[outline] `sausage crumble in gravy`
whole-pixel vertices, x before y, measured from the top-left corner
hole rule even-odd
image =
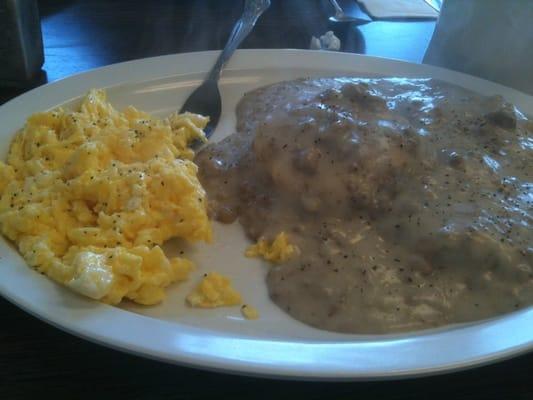
[[[208,193],[212,217],[226,224],[238,219],[251,239],[272,239],[280,232],[287,232],[290,242],[300,247],[299,255],[268,270],[267,283],[271,299],[294,318],[324,330],[359,333],[385,333],[420,329],[487,318],[533,304],[532,200],[533,122],[499,96],[485,97],[447,83],[429,79],[375,78],[324,78],[295,80],[264,87],[246,94],[237,108],[237,132],[219,143],[211,144],[197,155],[201,181]]]

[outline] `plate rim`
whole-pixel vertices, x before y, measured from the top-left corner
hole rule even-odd
[[[350,367],[341,356],[336,366],[309,368],[308,364],[297,363],[282,357],[281,364],[275,364],[270,360],[256,361],[221,358],[219,354],[188,354],[185,348],[171,354],[165,352],[159,347],[136,343],[135,336],[121,339],[113,329],[106,329],[102,316],[116,318],[116,314],[129,315],[128,323],[132,323],[132,318],[141,321],[147,318],[156,322],[159,329],[172,329],[177,323],[162,321],[98,303],[97,307],[100,318],[91,315],[90,320],[73,322],[45,310],[38,304],[28,302],[0,279],[0,295],[29,314],[61,330],[97,344],[140,356],[186,366],[227,373],[274,378],[313,380],[355,380],[388,379],[431,375],[470,368],[509,358],[533,350],[533,330],[528,337],[520,337],[518,345],[504,344],[501,350],[451,363],[442,362],[434,365],[408,369],[383,367],[365,373],[364,369]],[[5,103],[0,108],[0,117],[26,104],[33,105],[24,115],[40,110],[34,108],[40,103],[35,99],[46,94],[49,103],[60,104],[77,97],[92,87],[113,87],[172,77],[178,77],[194,73],[207,72],[219,51],[188,52],[133,60],[105,66],[76,74],[33,89]],[[282,56],[289,67],[282,65],[278,69],[297,68],[302,58],[322,60],[338,57],[349,61],[347,68],[357,61],[364,64],[381,63],[413,70],[413,76],[422,70],[438,77],[442,74],[454,76],[460,82],[468,81],[473,84],[483,85],[510,93],[516,102],[530,104],[533,112],[533,97],[513,89],[466,74],[428,65],[415,64],[404,61],[356,54],[290,49],[249,49],[238,50],[225,69],[231,70],[276,68],[273,55]],[[510,327],[520,325],[517,319],[524,318],[533,325],[533,307],[489,320],[450,330],[464,333],[482,327],[492,333],[496,321]],[[313,343],[270,341],[271,346],[281,342],[276,351],[281,351],[289,345],[301,345],[321,354],[323,350],[320,346],[330,346],[330,351],[337,352],[347,346],[353,351],[358,350],[354,343]],[[437,338],[451,331],[439,329],[434,332],[425,331],[421,334],[386,335],[394,338],[371,342],[392,345],[394,349],[410,338]],[[248,338],[236,337],[225,338],[221,343],[229,344],[236,339],[242,342]],[[127,78],[117,79],[116,73],[124,69],[128,70]],[[202,329],[187,326],[191,334],[205,333]],[[170,66],[177,65],[181,58],[187,60],[175,71],[171,72]],[[200,63],[195,71],[185,71],[190,63]],[[157,67],[146,73],[146,67],[151,65]],[[257,63],[255,68],[242,66]],[[332,69],[331,73],[340,73],[340,69]],[[261,338],[254,342],[265,342]],[[299,350],[291,355],[296,356]]]

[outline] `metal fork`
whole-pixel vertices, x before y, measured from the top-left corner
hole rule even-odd
[[[252,30],[257,20],[260,16],[270,5],[270,0],[246,0],[243,13],[240,18],[236,23],[230,36],[225,46],[212,69],[210,71],[202,84],[190,95],[181,108],[180,112],[190,112],[209,116],[210,120],[204,130],[206,137],[210,137],[214,131],[219,121],[221,112],[221,98],[218,86],[218,82],[220,75],[222,69],[227,62],[241,43],[248,35]]]

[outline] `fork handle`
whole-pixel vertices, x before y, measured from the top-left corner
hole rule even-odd
[[[209,73],[206,80],[218,81],[221,70],[226,63],[230,58],[241,43],[248,35],[253,28],[257,20],[261,15],[270,5],[270,0],[245,0],[245,4],[243,13],[235,25],[231,34],[224,48],[218,58],[215,64]]]
[[[336,16],[344,16],[344,12],[343,10],[337,2],[336,0],[330,0],[331,5],[334,7]]]

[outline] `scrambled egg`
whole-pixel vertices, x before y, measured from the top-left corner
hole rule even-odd
[[[277,235],[275,239],[270,243],[264,238],[259,239],[257,243],[248,247],[245,253],[246,257],[261,257],[270,262],[275,263],[281,263],[300,253],[298,247],[289,243],[288,238],[285,232],[282,232]]]
[[[184,258],[167,258],[159,246],[169,238],[178,237],[193,242],[211,240],[211,229],[206,210],[206,195],[197,178],[197,166],[191,161],[194,153],[187,145],[195,139],[206,140],[202,130],[208,122],[208,118],[192,114],[174,114],[160,121],[132,107],[119,112],[107,103],[103,90],[92,90],[84,99],[79,110],[74,112],[59,109],[33,115],[13,140],[6,163],[0,162],[0,228],[3,235],[15,242],[28,264],[58,282],[88,297],[116,305],[125,297],[141,304],[156,304],[164,298],[164,288],[173,282],[185,280],[194,265]]]
[[[241,307],[241,312],[243,316],[247,319],[252,320],[258,319],[259,317],[259,313],[257,309],[256,308],[246,304]]]
[[[216,272],[212,272],[205,275],[194,291],[187,296],[187,301],[190,306],[204,308],[211,308],[223,306],[234,306],[242,303],[241,295],[231,286],[231,281],[226,277]]]

